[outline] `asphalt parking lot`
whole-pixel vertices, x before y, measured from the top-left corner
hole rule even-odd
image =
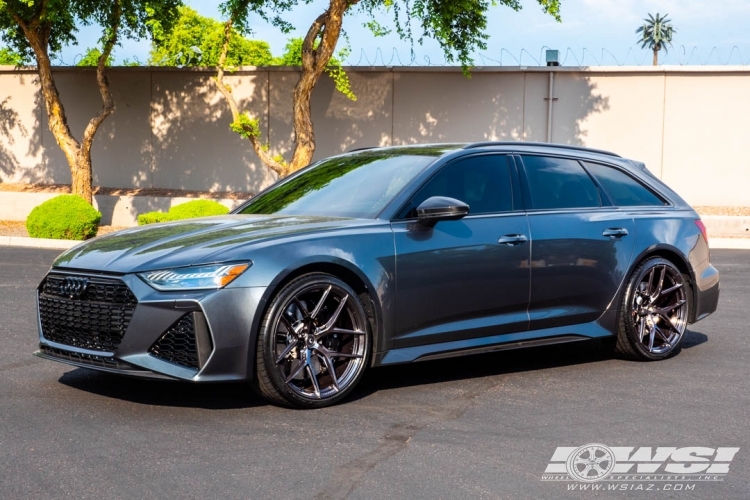
[[[0,499],[82,498],[433,498],[746,498],[750,495],[750,346],[746,338],[750,330],[750,250],[713,250],[713,262],[722,274],[722,295],[718,313],[690,327],[680,355],[659,363],[637,363],[608,358],[594,345],[573,344],[370,370],[348,403],[318,411],[294,411],[268,405],[239,384],[203,386],[169,382],[136,380],[79,369],[31,356],[37,345],[34,291],[58,251],[5,247],[0,254]],[[617,491],[569,491],[570,483],[540,480],[557,446],[575,447],[598,442],[613,447],[740,447],[723,481],[669,482],[631,482]]]

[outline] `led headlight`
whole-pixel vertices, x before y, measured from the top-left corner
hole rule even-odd
[[[252,265],[248,263],[238,263],[176,268],[172,269],[153,271],[137,274],[141,279],[154,288],[160,291],[218,289],[227,285],[235,279]]]

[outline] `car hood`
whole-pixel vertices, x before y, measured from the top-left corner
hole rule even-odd
[[[210,217],[160,224],[156,224],[120,231],[99,237],[72,248],[59,256],[52,266],[119,273],[140,272],[150,270],[207,263],[240,258],[232,255],[234,249],[270,239],[283,238],[307,233],[365,224],[373,224],[374,220],[303,216],[228,215],[217,217]]]

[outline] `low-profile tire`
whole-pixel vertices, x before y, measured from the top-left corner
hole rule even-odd
[[[665,359],[678,353],[687,326],[691,306],[689,285],[679,269],[669,260],[659,257],[653,257],[643,261],[632,274],[619,309],[617,338],[615,350],[619,356],[629,359],[649,361]]]
[[[278,405],[300,408],[319,408],[335,404],[345,398],[359,382],[368,364],[371,348],[371,334],[366,313],[356,293],[345,282],[334,276],[322,273],[311,273],[296,278],[283,287],[273,298],[263,320],[257,340],[255,389],[267,400]]]

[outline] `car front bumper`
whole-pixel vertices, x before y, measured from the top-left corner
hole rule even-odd
[[[186,292],[158,292],[134,275],[113,275],[53,269],[37,289],[37,302],[40,349],[35,354],[43,358],[91,369],[140,377],[178,379],[198,382],[247,380],[253,376],[252,363],[255,348],[253,327],[266,287],[239,288]],[[61,287],[67,277],[86,281],[86,289],[81,296],[73,296]]]

